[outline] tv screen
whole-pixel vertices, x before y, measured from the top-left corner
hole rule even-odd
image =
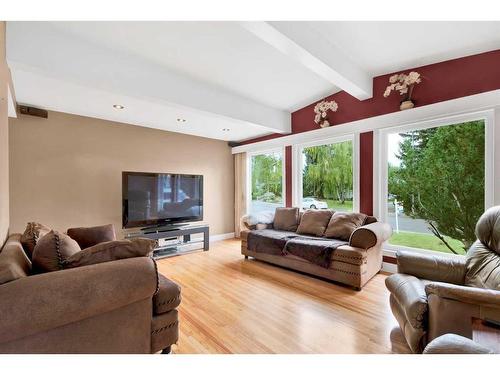
[[[122,219],[124,228],[159,225],[172,223],[203,220],[203,175],[191,175],[163,173],[122,172],[123,185],[122,189],[123,199],[123,212]]]

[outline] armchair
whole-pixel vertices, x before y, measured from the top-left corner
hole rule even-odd
[[[423,351],[427,343],[444,334],[451,333],[470,338],[472,337],[472,317],[500,320],[500,207],[494,207],[483,213],[476,226],[476,235],[478,239],[471,247],[465,256],[448,256],[399,251],[397,255],[398,273],[390,276],[386,279],[386,285],[390,293],[390,306],[412,351],[418,353]]]

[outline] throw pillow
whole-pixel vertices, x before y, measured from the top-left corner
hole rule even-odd
[[[39,223],[35,222],[28,222],[25,231],[21,236],[20,241],[27,256],[30,260],[32,257],[33,251],[39,239],[45,235],[50,232],[50,228],[47,227]]]
[[[81,249],[84,249],[98,244],[104,242],[112,241],[116,240],[115,230],[113,224],[109,224],[100,226],[90,227],[71,228],[67,230],[67,234],[78,243]]]
[[[333,211],[329,210],[321,210],[311,209],[305,211],[302,215],[299,225],[297,229],[297,233],[301,234],[317,236],[323,236],[323,235],[333,213]]]
[[[326,230],[324,236],[330,238],[337,238],[346,241],[348,241],[353,231],[357,228],[363,225],[368,215],[361,213],[357,213],[335,212],[332,216],[329,222]]]
[[[273,227],[277,230],[290,231],[296,232],[298,226],[298,220],[299,208],[276,208]]]
[[[80,251],[80,248],[77,242],[65,234],[52,230],[38,241],[34,249],[32,261],[34,271],[38,273],[56,271],[63,269],[63,261]]]
[[[123,259],[137,257],[150,256],[156,246],[156,241],[144,238],[136,238],[129,240],[124,240],[105,242],[82,250],[66,259],[63,263],[63,268],[73,268],[101,263]]]

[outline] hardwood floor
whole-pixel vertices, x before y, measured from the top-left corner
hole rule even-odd
[[[384,284],[385,275],[379,274],[367,284],[362,291],[356,292],[350,288],[251,259],[245,260],[240,253],[240,242],[236,240],[227,240],[211,244],[211,250],[160,260],[158,266],[161,273],[180,284],[182,288],[182,302],[179,309],[180,317],[180,336],[178,344],[172,347],[174,353],[410,353],[390,309],[387,291]]]

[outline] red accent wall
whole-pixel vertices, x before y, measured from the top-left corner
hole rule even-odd
[[[286,146],[285,149],[285,177],[286,195],[286,199],[285,201],[286,207],[292,207],[292,151],[292,146]]]
[[[488,52],[410,69],[402,72],[417,71],[422,75],[422,83],[416,86],[413,93],[413,101],[417,107],[489,91],[500,89],[500,50]],[[333,126],[354,121],[399,111],[400,96],[393,92],[387,99],[382,96],[388,82],[389,77],[394,73],[384,75],[375,77],[373,81],[373,98],[361,101],[343,91],[336,93],[325,98],[329,100],[335,100],[339,106],[339,110],[331,115]],[[361,133],[360,178],[360,210],[366,213],[371,213],[373,209],[373,133]],[[291,122],[292,133],[298,133],[320,129],[314,122],[314,114],[313,109],[316,102],[292,113]],[[252,143],[284,136],[278,133],[246,141],[242,144]],[[291,195],[291,189],[287,188],[287,203]],[[292,166],[287,163],[287,173],[292,170]]]
[[[373,132],[360,133],[360,169],[359,173],[360,185],[360,189],[359,193],[360,199],[360,212],[364,213],[368,215],[373,215]]]

